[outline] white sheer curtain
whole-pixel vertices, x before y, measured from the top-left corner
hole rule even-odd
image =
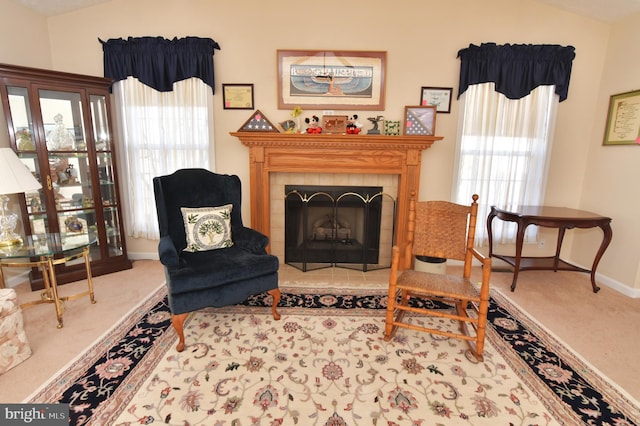
[[[152,181],[153,177],[171,173],[180,168],[192,168],[196,167],[210,169],[210,143],[213,133],[213,111],[211,87],[197,78],[192,78],[175,83],[172,92],[159,92],[143,84],[133,77],[113,83],[113,91],[115,100],[116,120],[120,143],[119,166],[121,176],[126,235],[137,238],[159,239],[159,234]]]
[[[457,152],[457,172],[454,180],[453,197],[456,203],[470,204],[472,194],[477,193],[479,197],[478,222],[476,232],[476,245],[481,246],[487,239],[486,218],[492,205],[509,208],[525,205],[535,205],[543,202],[556,113],[559,97],[554,92],[555,86],[539,86],[524,98],[513,100],[494,90],[494,83],[470,85],[461,99],[462,110],[459,121]],[[496,220],[492,224],[494,243],[515,242],[515,223]],[[535,238],[536,227],[528,227],[525,242]]]

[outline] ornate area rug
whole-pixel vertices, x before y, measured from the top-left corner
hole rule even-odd
[[[165,289],[161,288],[132,314],[27,401],[40,403],[65,402],[71,405],[70,424],[115,425],[160,424],[185,425],[388,425],[603,425],[636,425],[640,416],[637,402],[628,397],[497,293],[492,295],[485,359],[481,364],[469,355],[465,342],[401,329],[390,342],[383,341],[385,294],[358,295],[356,291],[333,290],[283,288],[280,322],[271,318],[267,294],[252,298],[243,305],[199,311],[191,315],[185,327],[187,348],[182,354],[175,351],[177,336],[171,327]],[[457,327],[449,320],[435,320],[430,324],[443,328]],[[421,322],[425,319],[413,316],[412,321]]]

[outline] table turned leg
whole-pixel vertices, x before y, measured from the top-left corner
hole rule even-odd
[[[556,248],[556,249],[553,266],[553,271],[557,273],[560,260],[560,255],[566,228],[565,226],[560,226],[558,230],[558,234]]]
[[[492,228],[492,224],[493,220],[496,216],[495,209],[492,207],[487,217],[486,228],[487,226],[487,233],[489,250],[488,257],[491,258],[493,254],[493,243]]]
[[[604,253],[611,241],[612,237],[612,229],[609,221],[598,226],[603,230],[603,240],[594,260],[591,271],[591,280],[593,292],[596,293],[601,289],[597,285],[595,280],[596,270],[599,263]]]
[[[521,221],[517,221],[516,247],[514,262],[514,271],[513,278],[511,286],[511,292],[515,291],[516,286],[520,267],[525,232],[527,225],[522,223]]]

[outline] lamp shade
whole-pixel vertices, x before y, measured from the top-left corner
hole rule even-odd
[[[14,151],[10,148],[0,148],[0,194],[9,194],[29,192],[37,190],[42,187],[41,183],[34,177],[26,165],[19,159]]]

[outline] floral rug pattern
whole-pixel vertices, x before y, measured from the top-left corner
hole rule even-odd
[[[265,294],[252,298],[243,306],[202,310],[191,316],[185,327],[187,349],[180,354],[174,349],[177,338],[170,326],[168,306],[162,290],[148,301],[131,324],[92,349],[33,398],[31,402],[70,402],[72,424],[119,425],[154,424],[194,425],[409,425],[488,424],[539,425],[564,424],[632,425],[640,417],[638,407],[497,294],[492,299],[485,362],[479,363],[469,354],[465,342],[408,330],[399,330],[390,342],[383,341],[385,295],[359,296],[355,294],[306,294],[295,291],[283,292],[280,321],[274,321],[266,308],[270,300]],[[431,320],[443,328],[456,327],[448,320]]]

